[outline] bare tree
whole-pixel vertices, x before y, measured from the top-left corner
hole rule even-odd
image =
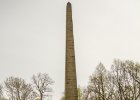
[[[97,67],[95,73],[90,76],[90,80],[88,85],[87,88],[84,89],[83,94],[84,100],[140,100],[140,64],[132,61],[128,61],[114,60],[112,67],[110,72],[106,70],[104,66],[100,63]]]
[[[117,94],[118,92],[118,95],[116,95],[117,99],[122,100],[139,100],[140,98],[140,85],[139,81],[140,77],[139,79],[140,71],[140,65],[137,63],[132,62],[134,61],[125,61],[115,60],[113,66],[113,71],[112,69],[114,80],[115,78],[115,82],[114,83],[116,87],[115,88]]]
[[[4,90],[3,92],[3,87],[4,86],[0,85],[0,100],[9,100],[4,97],[4,92],[3,94]]]
[[[114,82],[116,93],[116,99],[123,100],[125,100],[127,98],[125,92],[127,88],[123,88],[126,87],[127,87],[129,83],[128,81],[128,84],[125,82],[129,80],[127,80],[127,75],[125,74],[127,74],[125,70],[122,69],[124,69],[123,66],[123,62],[122,62],[119,60],[114,60],[114,62],[112,66],[112,73],[114,74],[112,74],[114,78]]]
[[[112,92],[113,88],[113,84],[111,84],[111,77],[109,77],[110,73],[106,70],[102,63],[100,63],[97,67],[95,73],[90,76],[90,79],[88,87],[84,90],[83,95],[85,96],[83,96],[84,98],[82,99],[87,100],[109,100],[109,99],[111,100],[112,98],[112,94],[113,94]]]
[[[127,69],[126,70],[130,76],[131,80],[132,80],[131,85],[131,89],[132,93],[131,94],[133,99],[135,100],[139,100],[140,98],[140,64],[139,63],[135,63],[132,61],[127,61],[129,60],[125,61],[125,66]]]
[[[12,100],[27,100],[29,96],[32,91],[31,85],[30,84],[26,84],[26,81],[25,83],[24,79],[16,77],[11,77],[7,78],[5,82],[4,81],[5,85],[9,99]]]
[[[34,86],[36,90],[39,95],[40,99],[42,100],[48,96],[48,94],[46,94],[52,92],[52,88],[50,86],[55,82],[47,75],[49,74],[43,73],[45,74],[39,73],[37,75],[33,75],[32,79],[33,83]]]
[[[0,86],[0,97],[2,97],[3,93],[3,88],[1,84]]]

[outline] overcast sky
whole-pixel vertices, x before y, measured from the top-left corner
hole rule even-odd
[[[62,95],[64,90],[65,68],[65,39],[66,34],[65,30],[66,10],[66,3],[69,1],[63,0],[0,0],[0,83],[2,83],[7,77],[12,76],[17,76],[21,77],[30,82],[31,76],[39,72],[50,74],[48,75],[56,82],[53,86],[53,100],[59,100]],[[73,11],[74,34],[75,44],[75,49],[77,70],[78,86],[86,86],[88,82],[89,75],[93,73],[95,68],[100,61],[108,68],[108,70],[115,57],[122,60],[130,59],[128,60],[140,61],[140,0],[68,0],[72,3]]]

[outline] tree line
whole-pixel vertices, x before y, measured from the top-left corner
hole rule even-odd
[[[0,100],[45,100],[51,95],[50,93],[52,92],[52,88],[51,86],[54,82],[49,76],[49,75],[45,73],[39,73],[37,74],[32,76],[31,81],[31,83],[28,83],[23,79],[19,77],[13,77],[13,76],[6,78],[6,79],[3,83],[3,85],[0,85]]]
[[[136,62],[125,60],[127,61],[115,60],[114,59],[113,65],[112,63],[111,69],[109,72],[102,63],[99,63],[99,64],[96,68],[95,72],[89,77],[89,82],[87,87],[82,90],[82,96],[80,100],[140,100],[140,64]]]
[[[125,61],[118,60],[114,60],[113,64],[111,65],[111,69],[109,70],[108,71],[102,63],[100,63],[98,64],[94,72],[90,77],[89,75],[89,80],[88,84],[85,88],[79,87],[77,91],[78,91],[78,100],[140,100],[140,65],[139,63],[127,60]],[[28,83],[23,79],[19,77],[13,77],[13,76],[6,78],[6,79],[0,87],[0,100],[47,100],[47,98],[51,95],[52,89],[51,85],[52,86],[54,82],[49,76],[48,74],[44,73],[39,73],[37,74],[32,76],[31,81],[31,83]],[[64,95],[61,99],[61,100],[65,100],[65,96]]]

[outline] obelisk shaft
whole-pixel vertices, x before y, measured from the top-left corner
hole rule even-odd
[[[76,71],[75,57],[74,44],[73,29],[72,14],[72,10],[71,3],[68,3],[67,6],[66,22],[66,60],[65,71],[66,69],[65,76],[65,100],[78,100],[77,87]]]

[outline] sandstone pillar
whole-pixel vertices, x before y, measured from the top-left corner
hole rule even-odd
[[[65,73],[65,100],[78,100],[77,86],[76,71],[75,57],[74,44],[73,29],[72,14],[72,10],[71,3],[68,2],[67,5],[66,21],[66,58]]]

